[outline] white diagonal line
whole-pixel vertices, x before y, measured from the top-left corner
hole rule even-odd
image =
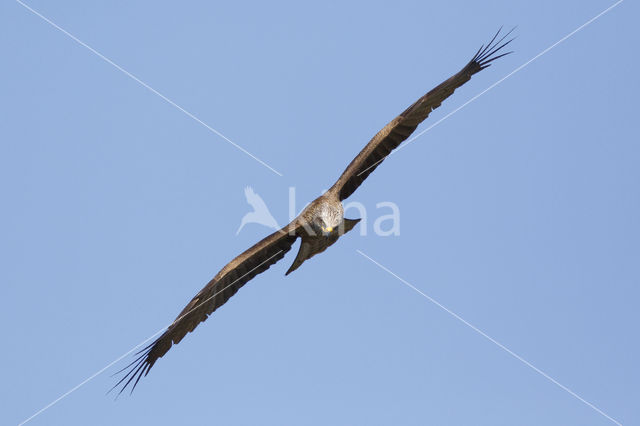
[[[594,410],[616,424],[622,426],[618,421],[608,415],[591,403],[581,397],[573,391],[556,380],[502,344],[443,305],[402,278],[361,251],[356,249],[358,253],[376,265],[431,302],[442,309],[455,318],[496,345],[538,373]]]
[[[20,423],[18,426],[24,425],[84,385],[124,358],[168,328],[168,327],[177,322],[219,294],[273,258],[284,251],[280,250],[244,274],[222,289],[200,303],[183,315],[177,318],[171,323],[159,330],[149,337],[96,372],[54,400]]]
[[[619,0],[610,6],[551,45],[518,67],[485,89],[423,130],[402,144],[388,155],[377,161],[362,171],[357,174],[359,176],[380,163],[390,156],[396,153],[439,124],[447,119],[480,97],[536,60],[584,28],[589,25],[624,1],[625,0]]]
[[[57,29],[111,65],[179,110],[258,162],[280,176],[284,176],[282,174],[189,112],[147,84],[58,25],[21,1],[16,0],[19,4]],[[359,250],[355,250],[360,254],[453,316],[546,378],[608,419],[619,425],[620,423],[533,365],[438,302],[395,274]],[[516,69],[441,119],[409,140],[397,149],[394,153],[410,143],[435,126],[449,117],[537,59],[624,1],[620,0],[609,7]],[[153,338],[165,330],[168,326],[163,328],[80,383],[19,424],[25,424],[75,391]],[[186,315],[208,301],[245,276],[245,274],[189,311]],[[282,250],[251,270],[247,274],[251,272],[264,263],[279,254]]]
[[[19,4],[79,44],[86,48],[97,56],[117,69],[177,109],[212,132],[220,137],[276,174],[282,177],[284,175],[251,153],[241,146],[234,142],[226,136],[203,121],[190,112],[185,109],[125,69],[64,29],[51,20],[29,6],[20,0],[15,0]]]

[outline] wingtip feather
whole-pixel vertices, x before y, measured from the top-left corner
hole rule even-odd
[[[504,47],[508,45],[516,38],[515,36],[505,41],[505,40],[517,27],[515,26],[500,37],[499,37],[504,27],[501,26],[499,30],[495,33],[490,42],[485,45],[483,44],[473,57],[469,64],[472,68],[469,70],[474,73],[490,66],[490,63],[506,55],[513,53],[513,51],[498,54]]]

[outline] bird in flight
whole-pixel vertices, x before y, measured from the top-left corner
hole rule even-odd
[[[263,239],[228,263],[187,305],[163,334],[136,354],[137,358],[122,370],[127,372],[115,385],[112,390],[121,385],[120,394],[130,385],[132,393],[142,376],[146,376],[155,363],[169,351],[173,344],[177,344],[237,292],[241,287],[284,257],[297,239],[301,238],[300,248],[286,275],[296,270],[307,260],[325,250],[356,225],[360,219],[344,219],[342,201],[349,197],[388,155],[412,134],[420,123],[436,108],[458,88],[470,80],[471,76],[490,66],[491,62],[512,52],[501,52],[514,38],[505,41],[513,29],[499,38],[500,29],[487,45],[482,45],[471,60],[457,73],[424,95],[380,130],[352,161],[332,187],[308,205],[292,222]]]

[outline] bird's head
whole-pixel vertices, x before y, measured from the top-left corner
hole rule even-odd
[[[319,209],[314,217],[313,222],[314,227],[317,233],[321,235],[328,235],[337,230],[342,222],[343,216],[343,210],[341,205],[337,206],[324,205]]]

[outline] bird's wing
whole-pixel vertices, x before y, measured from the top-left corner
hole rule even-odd
[[[501,49],[513,40],[503,41],[513,30],[498,39],[499,31],[487,45],[480,48],[468,64],[460,71],[424,95],[376,134],[347,167],[330,191],[337,192],[340,200],[344,200],[352,194],[375,168],[397,147],[413,133],[419,124],[427,118],[431,111],[436,108],[459,87],[469,81],[472,75],[489,66],[491,62],[511,52],[500,53]]]
[[[141,377],[146,375],[157,360],[167,353],[173,344],[177,344],[184,338],[186,334],[192,331],[212,313],[221,306],[245,284],[259,273],[263,272],[282,258],[290,250],[298,235],[299,226],[294,222],[268,236],[231,261],[191,300],[165,332],[157,339],[138,353],[138,357],[130,364],[121,371],[128,371],[112,389],[123,384],[120,394],[129,384],[133,384],[131,391],[134,389]]]

